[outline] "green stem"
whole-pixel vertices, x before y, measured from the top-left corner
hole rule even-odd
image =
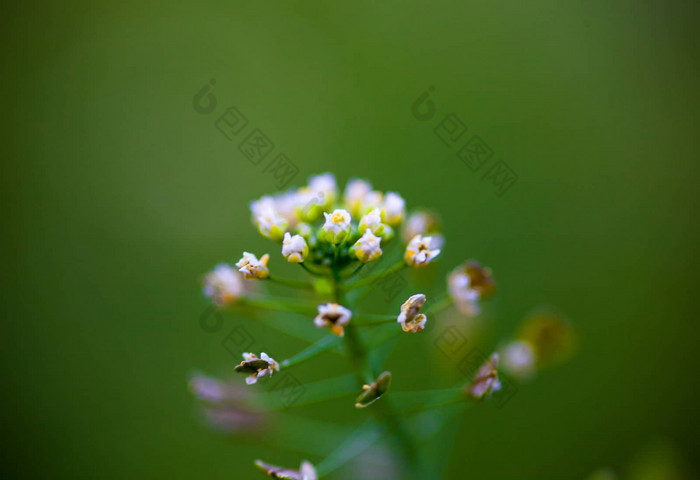
[[[363,263],[360,263],[360,265],[348,275],[344,278],[347,279],[349,279],[353,277],[360,272],[360,270],[367,264]]]
[[[396,322],[398,316],[394,315],[389,315],[367,314],[361,314],[352,318],[357,326],[374,325],[380,324],[391,323]]]
[[[277,299],[273,297],[258,298],[250,297],[243,297],[238,300],[238,305],[244,306],[248,306],[266,310],[297,313],[304,314],[315,314],[316,306],[307,302],[301,302],[290,299]]]
[[[344,286],[344,291],[349,291],[369,285],[397,272],[408,266],[402,259],[401,261],[384,271],[374,275],[371,275],[365,278],[356,281]]]
[[[415,472],[417,477],[420,470],[417,459],[417,451],[411,438],[405,430],[398,415],[395,411],[389,399],[384,398],[377,402],[378,406],[372,409],[378,420],[384,422],[396,439],[399,447],[408,463],[409,471]],[[365,371],[364,366],[367,361],[367,352],[351,321],[345,327],[345,337],[351,364],[352,364],[358,384],[371,383],[372,379],[365,380],[363,373]],[[337,303],[342,303],[344,298],[343,291],[348,291],[352,289],[352,284],[342,288],[338,272],[334,271],[334,294]],[[402,264],[391,268],[380,275],[389,274],[393,268],[406,266]]]
[[[343,339],[332,334],[330,334],[311,345],[304,350],[298,353],[289,359],[285,360],[280,363],[281,367],[284,368],[292,366],[314,357],[319,354],[337,345]]]
[[[268,276],[267,279],[268,281],[292,288],[302,289],[309,290],[313,290],[313,285],[309,282],[301,281],[297,280],[280,278],[271,276]]]
[[[320,272],[313,271],[313,270],[309,268],[304,262],[298,264],[306,271],[310,274],[314,276],[318,276],[321,277],[326,276],[324,273]]]

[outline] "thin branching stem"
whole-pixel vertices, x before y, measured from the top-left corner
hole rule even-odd
[[[326,276],[326,274],[322,272],[318,272],[313,270],[307,266],[304,262],[298,264],[306,271],[310,274],[314,276],[322,277]]]
[[[294,299],[284,299],[272,297],[243,297],[238,300],[238,305],[244,306],[248,306],[266,310],[297,313],[304,314],[313,315],[316,309],[315,305],[308,302],[304,302]]]
[[[384,271],[364,278],[348,284],[343,287],[344,291],[349,291],[366,286],[379,281],[388,276],[398,272],[403,269],[407,267],[407,264],[402,260],[397,263],[391,267]]]
[[[313,290],[313,284],[309,282],[270,276],[268,276],[267,280],[287,287],[308,290]]]

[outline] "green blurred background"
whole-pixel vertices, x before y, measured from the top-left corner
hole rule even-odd
[[[244,248],[259,252],[270,246],[249,225],[248,201],[275,190],[274,181],[251,163],[213,125],[223,108],[234,104],[300,167],[296,185],[312,174],[333,170],[341,181],[365,175],[380,189],[401,191],[409,206],[428,206],[442,213],[447,240],[437,279],[467,257],[477,258],[493,268],[501,290],[493,303],[492,338],[507,338],[527,312],[539,304],[555,305],[577,324],[582,340],[578,357],[523,387],[506,408],[473,408],[463,420],[447,471],[456,478],[531,479],[581,479],[603,465],[625,472],[631,459],[654,438],[669,438],[683,459],[697,472],[697,325],[691,305],[697,255],[698,4],[694,2],[571,1],[509,2],[214,2],[209,4],[160,2],[55,2],[6,4],[2,8],[2,240],[3,469],[7,478],[254,478],[252,458],[295,465],[298,455],[212,434],[200,424],[186,381],[193,368],[220,374],[234,365],[219,336],[202,332],[197,321],[205,306],[200,294],[199,276],[220,260],[234,261]],[[441,118],[452,112],[489,145],[520,177],[502,198],[493,185],[468,168],[432,133]],[[219,111],[203,116],[193,110],[192,96],[213,77]],[[411,103],[432,84],[437,116],[422,123],[411,115]],[[262,329],[254,332],[288,356],[304,346]],[[394,364],[431,349],[412,340],[395,350]],[[318,415],[344,422],[357,422],[329,406]]]

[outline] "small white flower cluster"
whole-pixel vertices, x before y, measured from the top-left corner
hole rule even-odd
[[[282,243],[282,256],[291,263],[304,263],[312,252],[312,263],[322,263],[326,249],[316,249],[320,241],[332,245],[351,259],[366,263],[377,260],[383,253],[381,246],[394,237],[394,229],[400,226],[406,217],[405,200],[397,193],[374,190],[369,182],[359,179],[352,179],[347,183],[344,193],[340,197],[335,177],[329,173],[311,177],[306,186],[271,196],[265,196],[251,203],[250,207],[253,221],[262,235]],[[405,254],[406,262],[413,267],[423,267],[438,255],[442,237],[422,237],[426,232],[437,233],[436,224],[433,217],[424,212],[417,212],[410,217],[412,225],[408,230],[417,233],[407,240],[409,246]]]

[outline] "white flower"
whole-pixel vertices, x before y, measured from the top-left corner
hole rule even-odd
[[[314,467],[309,461],[303,461],[299,470],[293,470],[265,463],[260,460],[256,460],[255,465],[260,469],[266,473],[269,477],[292,480],[318,480],[318,476]]]
[[[343,326],[347,324],[351,319],[353,313],[347,308],[336,303],[326,303],[318,306],[318,314],[314,319],[314,325],[319,328],[329,327],[332,333],[338,336],[344,336],[344,331]]]
[[[215,266],[213,270],[205,276],[204,283],[203,292],[206,297],[211,298],[214,303],[219,306],[227,305],[232,303],[244,294],[244,286],[240,274],[227,264],[222,263]]]
[[[335,209],[332,214],[324,212],[325,222],[322,228],[322,239],[335,244],[342,243],[350,233],[351,227],[351,218],[350,213],[343,209]]]
[[[495,284],[492,278],[490,269],[483,267],[476,261],[470,260],[463,265],[458,267],[449,274],[448,279],[448,287],[449,293],[454,302],[457,309],[464,314],[469,316],[473,316],[479,314],[479,307],[477,301],[490,297],[495,291]]]
[[[372,191],[365,194],[362,200],[360,209],[360,213],[363,214],[372,210],[375,208],[382,208],[383,204],[383,193],[379,191]]]
[[[246,383],[249,385],[255,384],[260,377],[267,376],[271,376],[274,372],[279,371],[279,365],[273,358],[269,357],[266,353],[262,352],[259,359],[254,353],[243,353],[242,355],[245,360],[235,367],[235,370],[242,373],[249,373],[249,375],[246,379]]]
[[[461,272],[453,272],[448,279],[448,288],[451,296],[454,301],[457,308],[464,314],[470,316],[474,316],[479,314],[480,310],[477,302],[479,298],[479,293],[477,290],[470,288],[470,280],[469,276]]]
[[[401,307],[401,312],[397,318],[397,322],[400,323],[404,332],[410,332],[415,333],[423,330],[427,321],[426,315],[419,312],[426,300],[425,294],[415,294],[408,298]]]
[[[365,180],[357,179],[351,179],[346,185],[343,200],[345,204],[348,208],[352,215],[356,217],[360,215],[363,199],[367,194],[371,192],[371,184]]]
[[[270,238],[276,241],[280,241],[288,225],[288,221],[284,217],[280,216],[274,207],[265,202],[264,204],[256,205],[254,211],[258,211],[258,215],[254,218],[259,231],[265,237]]]
[[[411,213],[403,224],[402,235],[402,239],[407,243],[417,235],[430,235],[434,237],[433,241],[436,248],[442,248],[437,243],[438,239],[437,234],[440,230],[440,224],[437,215],[429,211],[421,210]]]
[[[499,357],[497,353],[493,353],[489,359],[480,367],[471,383],[465,388],[464,392],[466,395],[478,400],[483,398],[491,393],[501,389],[501,384],[498,378],[498,365]]]
[[[503,351],[503,364],[504,368],[515,376],[524,379],[529,379],[535,374],[535,361],[536,363],[535,353],[531,345],[527,341],[518,340],[508,344]]]
[[[381,213],[380,209],[376,208],[361,217],[358,228],[359,233],[363,234],[367,229],[371,230],[375,235],[382,226],[382,222]]]
[[[300,263],[304,261],[308,254],[309,249],[305,240],[301,235],[296,235],[292,236],[288,231],[284,235],[282,250],[282,254],[286,260],[292,263]]]
[[[384,201],[382,212],[385,223],[391,226],[395,226],[401,223],[405,214],[405,201],[400,195],[394,192],[387,192]]]
[[[267,267],[267,264],[269,260],[269,254],[264,254],[259,260],[255,255],[245,251],[242,258],[235,264],[246,279],[266,279],[269,275],[269,271]]]
[[[409,243],[406,248],[404,257],[407,264],[414,267],[419,268],[426,266],[431,261],[440,253],[440,249],[431,249],[432,240],[431,236],[423,237],[420,235],[416,235]]]
[[[363,263],[367,263],[375,260],[382,255],[382,251],[380,247],[381,238],[374,235],[371,230],[367,230],[364,234],[353,246],[353,250],[358,259]]]
[[[335,178],[332,173],[326,173],[316,176],[310,177],[308,185],[311,192],[318,197],[322,196],[324,201],[323,204],[327,206],[332,205],[337,200],[337,186]]]

